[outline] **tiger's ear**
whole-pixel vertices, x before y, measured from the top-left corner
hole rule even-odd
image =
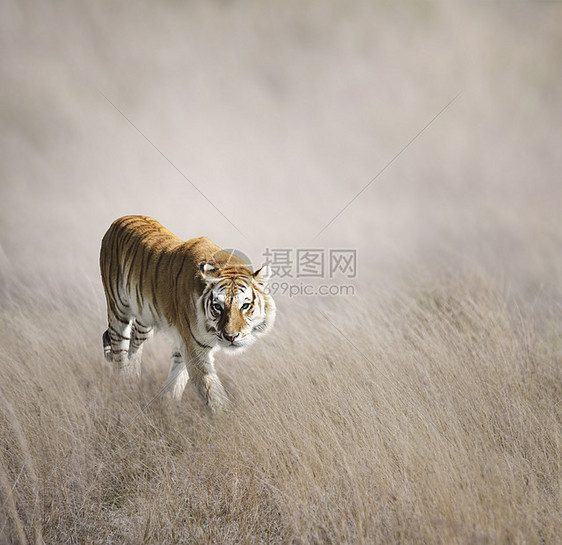
[[[216,281],[217,277],[218,269],[212,265],[203,261],[199,266],[200,275],[204,281],[209,282]]]
[[[270,270],[268,266],[267,265],[263,265],[262,267],[253,273],[253,277],[257,284],[263,286],[267,285],[267,283],[270,277]]]

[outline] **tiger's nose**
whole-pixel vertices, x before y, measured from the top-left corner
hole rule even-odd
[[[236,339],[240,336],[240,333],[237,333],[233,335],[223,333],[224,338],[228,341],[232,343]]]

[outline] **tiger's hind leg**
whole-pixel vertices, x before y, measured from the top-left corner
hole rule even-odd
[[[136,373],[140,375],[140,366],[142,358],[142,350],[144,342],[150,337],[153,331],[152,326],[146,326],[141,324],[136,318],[133,323],[131,334],[131,338],[128,355],[130,363],[130,365],[136,368]]]
[[[129,371],[129,360],[128,356],[132,326],[132,320],[123,316],[110,315],[108,319],[109,324],[107,332],[103,334],[104,347],[104,351],[106,358],[111,360],[117,367],[121,371]],[[107,346],[106,341],[109,340],[109,349]]]
[[[185,362],[185,361],[179,349],[174,349],[171,359],[169,371],[165,386],[167,397],[180,401],[182,394],[189,379],[189,376]]]
[[[109,362],[112,362],[111,341],[109,336],[109,332],[107,329],[103,334],[102,338],[104,355],[105,359]]]

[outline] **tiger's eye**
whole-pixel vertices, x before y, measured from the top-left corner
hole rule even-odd
[[[249,303],[245,303],[241,306],[241,310],[247,310],[250,306],[250,304]]]

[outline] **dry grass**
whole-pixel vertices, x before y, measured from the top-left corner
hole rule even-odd
[[[192,2],[90,2],[7,0],[0,7],[2,145],[0,155],[0,543],[144,543],[555,544],[560,542],[561,480],[562,238],[562,167],[561,2],[528,2],[286,0],[276,3],[247,0]],[[240,248],[258,264],[264,248],[356,248],[359,266],[355,297],[278,298],[278,320],[273,333],[242,356],[218,361],[218,369],[234,402],[225,418],[209,418],[191,389],[177,407],[153,400],[165,378],[170,347],[159,337],[148,343],[141,386],[127,389],[103,362],[101,341],[106,315],[97,265],[100,239],[112,220],[129,212],[151,215],[182,238],[205,234],[222,247]],[[397,154],[460,90],[460,98],[430,125],[320,237],[312,237]],[[250,240],[241,237],[100,94],[100,89]]]
[[[561,356],[553,339],[537,334],[531,321],[483,281],[462,280],[427,289],[418,286],[401,295],[370,298],[371,311],[361,314],[345,305],[322,312],[350,338],[352,346],[314,309],[304,317],[297,305],[282,308],[277,334],[242,358],[221,360],[219,367],[236,404],[226,417],[210,419],[191,391],[177,407],[151,401],[166,373],[167,349],[156,339],[148,353],[141,388],[125,389],[103,365],[97,332],[102,316],[83,317],[70,298],[49,293],[32,303],[13,301],[3,308],[0,362],[2,366],[2,542],[69,543],[555,543],[560,534]]]

